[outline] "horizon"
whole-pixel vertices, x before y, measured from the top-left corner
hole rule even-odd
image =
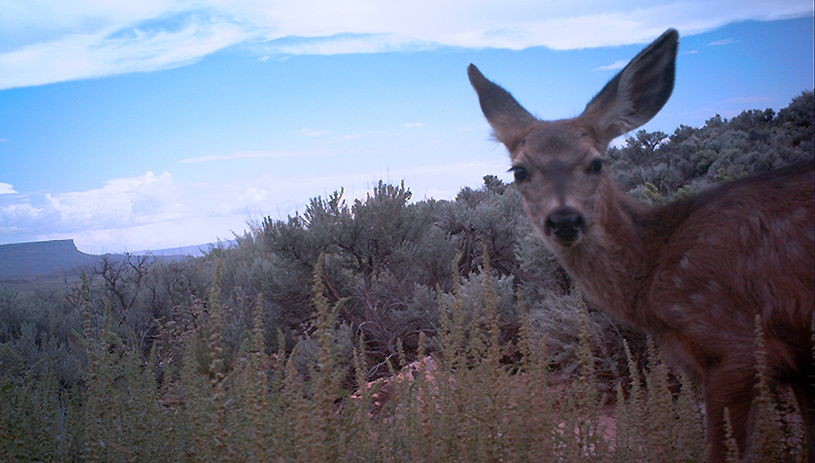
[[[90,254],[118,253],[128,249],[159,250],[233,239],[266,217],[280,220],[303,210],[310,199],[344,189],[347,202],[365,198],[379,180],[406,184],[415,199],[453,199],[462,187],[480,188],[485,174],[511,181],[507,151],[493,140],[466,75],[466,65],[475,63],[487,78],[505,87],[526,109],[544,120],[577,116],[585,105],[633,56],[670,26],[680,30],[680,45],[674,94],[660,113],[642,129],[670,134],[681,124],[698,127],[717,114],[729,119],[747,109],[785,108],[795,96],[813,89],[815,54],[812,2],[787,2],[665,2],[619,6],[590,1],[546,6],[517,2],[510,8],[486,4],[418,5],[414,8],[358,2],[342,9],[320,1],[271,11],[257,6],[236,9],[205,2],[192,9],[161,1],[142,6],[127,5],[80,7],[49,5],[44,10],[15,4],[0,22],[0,244],[72,239],[80,251]]]
[[[209,246],[226,245],[230,246],[236,243],[234,240],[221,240],[218,242],[194,244],[177,247],[158,249],[131,250],[127,249],[116,253],[94,254],[90,254],[78,249],[75,242],[72,238],[59,239],[27,242],[20,242],[0,244],[0,248],[9,247],[25,247],[31,245],[35,245],[64,242],[70,243],[78,252],[88,255],[96,256],[129,254],[135,256],[153,255],[155,256],[200,255],[204,254],[203,249]],[[196,253],[189,254],[193,249]]]

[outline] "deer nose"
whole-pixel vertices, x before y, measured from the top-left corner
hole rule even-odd
[[[578,235],[578,233],[585,230],[585,222],[582,216],[577,210],[567,207],[562,207],[550,214],[545,223],[545,232],[547,236],[553,233],[564,242],[572,242]]]

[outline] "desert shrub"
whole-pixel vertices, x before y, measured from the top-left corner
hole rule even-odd
[[[625,147],[610,149],[606,155],[615,178],[624,190],[633,193],[642,200],[646,198],[639,192],[647,182],[668,200],[682,187],[691,187],[697,191],[718,183],[723,183],[748,175],[758,174],[787,165],[812,159],[815,119],[815,93],[808,91],[793,99],[791,103],[776,114],[771,109],[744,111],[729,121],[717,115],[707,120],[704,126],[697,128],[681,125],[670,137],[660,132],[649,133],[642,130],[627,139]]]
[[[0,376],[0,453],[6,461],[356,461],[650,461],[671,462],[700,461],[704,455],[701,402],[694,383],[684,377],[674,384],[669,368],[651,342],[648,349],[648,366],[642,371],[624,343],[630,376],[618,380],[614,397],[602,391],[589,314],[581,308],[574,356],[577,365],[566,382],[553,381],[550,336],[535,337],[532,316],[522,302],[516,307],[521,362],[509,365],[500,361],[506,352],[498,319],[501,301],[500,278],[480,278],[480,296],[475,297],[474,281],[453,281],[453,299],[439,303],[440,329],[433,340],[438,352],[427,358],[424,349],[430,339],[420,334],[419,353],[425,361],[389,379],[390,398],[374,410],[372,402],[383,389],[367,388],[363,338],[351,349],[358,392],[352,395],[345,382],[344,352],[348,335],[337,318],[343,303],[328,301],[319,259],[312,283],[311,355],[300,356],[301,341],[289,356],[282,345],[271,355],[265,346],[261,300],[256,301],[251,326],[234,356],[223,355],[224,326],[218,272],[206,302],[210,316],[187,333],[180,369],[165,372],[160,382],[154,354],[143,360],[138,345],[123,338],[113,329],[111,311],[95,326],[86,296],[84,319],[85,350],[89,365],[79,386],[67,391],[52,375],[31,375],[7,372]],[[757,431],[756,456],[785,454],[784,461],[804,461],[801,423],[781,422],[772,394],[761,393]],[[482,275],[491,275],[488,259]],[[9,357],[0,346],[0,359]],[[299,361],[308,374],[297,370]],[[763,348],[757,341],[759,360]],[[613,407],[605,404],[616,396]]]
[[[625,343],[636,346],[635,352],[639,362],[645,349],[645,338],[642,333],[620,326],[602,312],[587,307],[583,301],[578,288],[574,288],[570,294],[564,295],[551,294],[543,299],[530,305],[529,316],[534,338],[540,340],[545,339],[550,351],[553,373],[553,379],[559,382],[568,382],[579,369],[578,353],[581,333],[587,334],[592,354],[596,359],[595,374],[602,381],[598,384],[602,392],[608,394],[613,393],[614,382],[618,378],[626,375],[626,354],[623,347]]]

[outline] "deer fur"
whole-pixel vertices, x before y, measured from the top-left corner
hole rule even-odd
[[[694,197],[654,208],[640,204],[623,194],[603,165],[603,155],[612,139],[646,123],[665,105],[673,90],[679,33],[670,29],[642,51],[590,101],[582,114],[569,120],[542,121],[529,114],[506,90],[486,79],[473,64],[468,67],[468,76],[496,138],[507,147],[527,215],[564,268],[579,284],[590,304],[650,333],[672,363],[698,378],[704,388],[706,437],[712,462],[725,461],[724,409],[728,409],[741,456],[747,451],[756,372],[754,317],[760,316],[766,343],[768,368],[774,383],[791,385],[804,419],[809,462],[815,461],[814,417],[813,314],[815,287],[815,169],[813,161],[707,190]]]

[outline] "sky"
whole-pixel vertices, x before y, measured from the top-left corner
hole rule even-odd
[[[267,217],[278,220],[303,211],[310,199],[344,189],[346,200],[363,199],[378,181],[406,184],[415,199],[453,199],[462,187],[479,187],[485,174],[511,180],[507,151],[492,139],[465,71],[472,62],[490,79],[507,88],[525,108],[543,120],[577,116],[591,97],[646,45],[671,26],[681,32],[676,84],[672,99],[644,129],[672,133],[680,124],[699,126],[716,114],[729,118],[746,109],[782,108],[803,91],[813,89],[813,3],[809,0],[689,0],[453,1],[301,0],[297,2],[241,1],[88,0],[84,2],[0,0],[0,244],[72,238],[81,251],[95,254],[175,247],[232,239]]]

